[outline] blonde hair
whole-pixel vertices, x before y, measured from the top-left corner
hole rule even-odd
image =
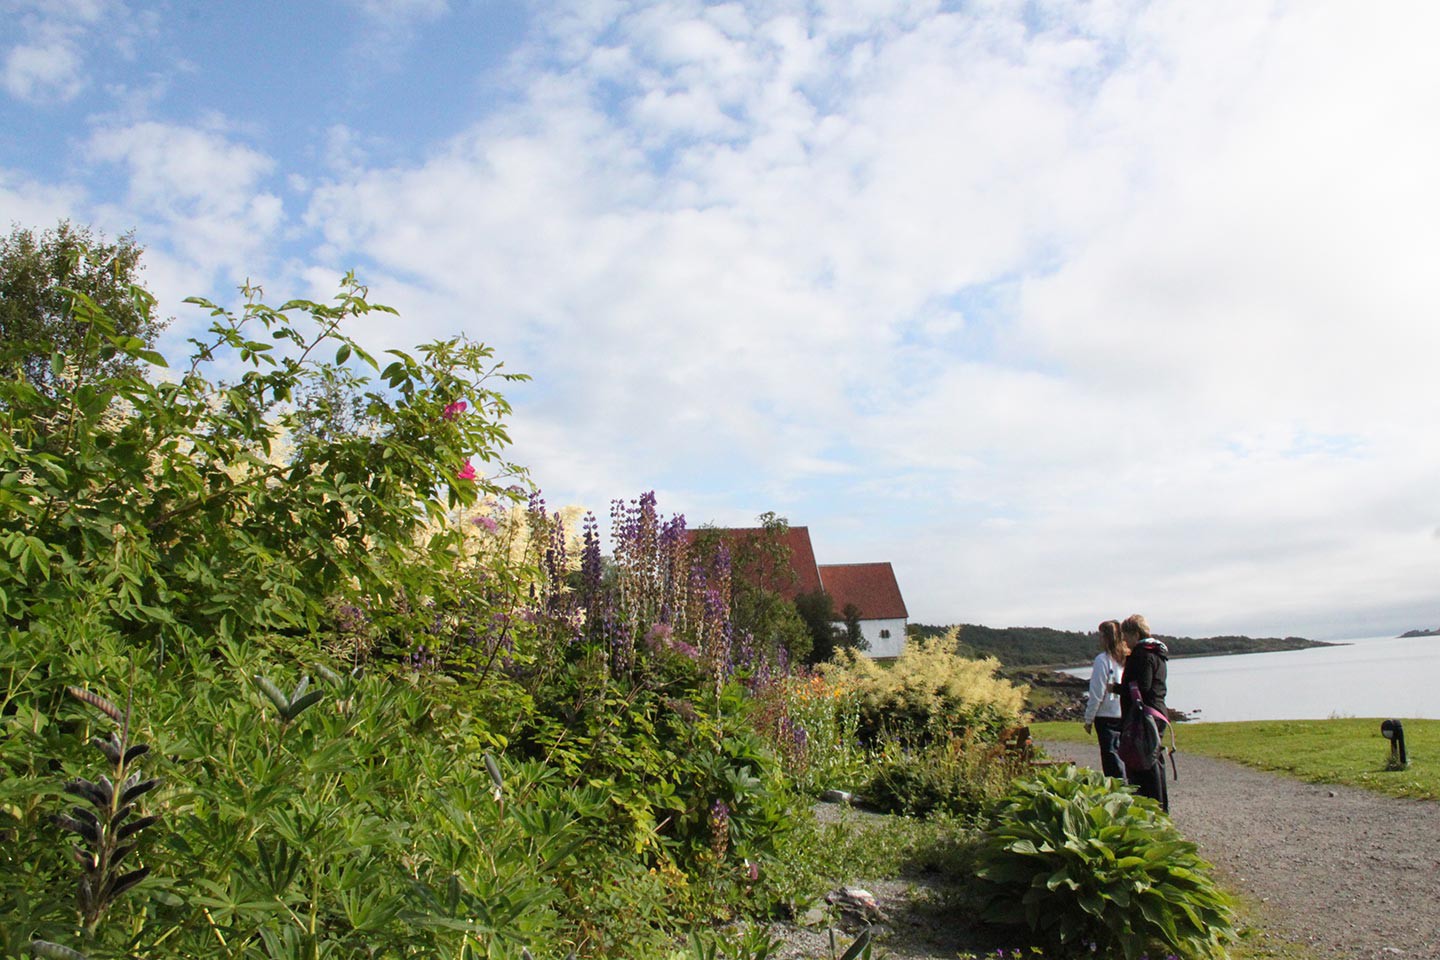
[[[1148,638],[1152,636],[1148,623],[1143,615],[1137,614],[1131,614],[1121,625],[1121,634],[1127,637]]]
[[[1113,620],[1108,620],[1101,623],[1098,628],[1103,647],[1110,656],[1118,662],[1123,662],[1126,658],[1126,648],[1121,638],[1121,625],[1119,621]]]

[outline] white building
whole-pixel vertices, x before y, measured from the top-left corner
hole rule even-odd
[[[847,606],[852,605],[858,610],[862,634],[869,645],[867,654],[875,659],[897,658],[904,649],[908,614],[890,562],[870,563],[819,565],[818,570],[823,589],[833,598],[835,614],[842,617]]]

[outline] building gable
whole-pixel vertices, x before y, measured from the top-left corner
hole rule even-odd
[[[860,610],[860,618],[864,620],[908,619],[908,614],[890,562],[822,565],[818,568],[823,589],[832,597],[837,616],[842,614],[847,605],[853,605]]]

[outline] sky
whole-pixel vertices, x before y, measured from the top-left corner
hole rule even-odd
[[[0,224],[44,229],[64,217],[113,236],[132,230],[145,250],[143,279],[175,321],[164,344],[175,359],[205,318],[185,296],[231,302],[247,277],[275,300],[329,297],[349,269],[399,313],[357,329],[372,350],[467,334],[534,381],[509,385],[513,461],[526,465],[551,504],[582,503],[604,517],[610,501],[656,490],[661,509],[696,524],[747,525],[768,510],[809,528],[819,563],[891,561],[913,621],[1086,628],[1140,611],[1161,634],[1366,636],[1440,625],[1440,173],[1440,7],[1425,0],[982,2],[583,0],[212,0],[0,0]]]

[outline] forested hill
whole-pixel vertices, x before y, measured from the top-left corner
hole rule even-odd
[[[1039,627],[992,628],[980,625],[965,624],[960,626],[959,650],[966,655],[997,657],[1005,667],[1041,666],[1083,666],[1090,662],[1099,648],[1098,634]],[[1242,636],[1226,636],[1195,638],[1159,636],[1169,647],[1172,657],[1184,657],[1262,652],[1324,646],[1329,644],[1297,637],[1275,638],[1254,638]],[[909,624],[907,635],[911,637],[928,637],[944,635],[951,627],[917,624]]]

